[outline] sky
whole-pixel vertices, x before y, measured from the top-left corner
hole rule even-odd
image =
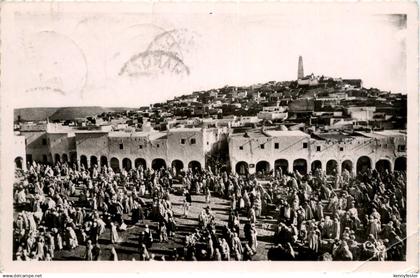
[[[139,107],[199,90],[218,88],[228,85],[249,85],[271,81],[295,80],[297,75],[298,56],[303,56],[305,74],[311,74],[348,78],[362,78],[366,88],[373,87],[397,93],[406,93],[406,17],[402,15],[376,15],[347,12],[338,14],[310,13],[288,15],[284,12],[250,13],[225,12],[191,13],[168,13],[88,12],[80,13],[63,11],[54,13],[46,12],[16,13],[14,19],[14,31],[10,41],[13,46],[13,54],[10,61],[19,69],[13,80],[14,107],[51,106],[80,106],[85,105]]]

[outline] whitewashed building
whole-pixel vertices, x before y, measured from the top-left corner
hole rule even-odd
[[[267,173],[280,167],[284,171],[291,172],[297,170],[302,174],[318,168],[331,174],[335,171],[341,172],[344,168],[354,174],[361,171],[374,168],[381,170],[388,169],[389,171],[406,169],[406,144],[407,140],[406,133],[394,130],[368,133],[359,133],[351,135],[335,134],[315,134],[311,136],[301,131],[273,131],[254,130],[230,135],[228,139],[230,162],[231,169],[242,174],[248,173],[252,174],[258,172]]]

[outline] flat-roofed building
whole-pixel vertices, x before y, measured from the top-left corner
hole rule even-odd
[[[26,162],[36,161],[45,163],[52,162],[52,158],[51,154],[49,150],[48,142],[47,129],[47,124],[28,124],[21,126],[20,135],[25,137]]]
[[[345,169],[354,175],[358,172],[363,172],[369,169],[376,169],[380,171],[406,170],[406,144],[407,138],[406,133],[396,130],[390,130],[379,132],[347,134],[343,133],[323,133],[310,135],[300,131],[274,131],[253,130],[229,135],[229,151],[231,168],[240,174],[262,172],[269,172],[279,168],[285,171],[290,172],[298,170],[301,174],[305,174],[316,169],[321,169],[328,174],[340,173]]]
[[[149,168],[156,169],[163,167],[173,167],[178,170],[184,170],[188,168],[202,168],[206,166],[206,155],[215,151],[218,147],[219,141],[223,138],[221,131],[224,129],[214,128],[174,128],[164,132],[151,131],[147,132],[76,132],[76,139],[77,151],[79,163],[89,168],[95,164],[99,167],[105,165],[110,166],[116,171],[123,169],[128,170],[141,166]]]
[[[308,134],[293,127],[281,130],[271,130],[244,128],[238,134],[234,131],[228,135],[229,127],[196,128],[192,127],[171,128],[163,133],[152,129],[145,131],[132,131],[79,130],[66,127],[61,129],[54,125],[54,128],[32,128],[20,132],[20,136],[15,136],[18,151],[15,162],[24,168],[27,162],[37,161],[45,163],[70,162],[86,168],[106,165],[112,167],[115,171],[128,170],[141,166],[156,169],[163,167],[169,167],[181,170],[207,167],[209,158],[221,157],[228,158],[232,170],[241,173],[271,172],[280,168],[284,171],[299,171],[301,175],[320,168],[328,174],[340,173],[345,169],[354,174],[375,168],[381,171],[406,170],[406,148],[407,136],[405,131],[393,130],[348,133],[342,132],[329,132]]]
[[[308,160],[308,154],[307,150],[310,138],[309,134],[299,131],[274,131],[253,130],[242,133],[232,134],[228,138],[230,163],[231,168],[240,173],[247,171],[252,174],[258,172],[268,172],[274,169],[276,163],[288,171],[292,171],[295,159],[296,161],[296,167],[300,169],[301,160]]]

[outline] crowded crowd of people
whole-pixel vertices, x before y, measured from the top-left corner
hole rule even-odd
[[[49,165],[33,162],[27,165],[27,171],[17,170],[14,188],[14,200],[15,212],[13,233],[14,245],[14,260],[54,260],[58,251],[84,248],[83,260],[118,260],[118,245],[125,241],[124,234],[135,226],[141,227],[138,238],[137,258],[141,260],[157,260],[157,255],[152,250],[156,243],[170,243],[178,233],[180,218],[193,218],[198,222],[193,230],[184,235],[182,247],[172,249],[171,255],[161,255],[159,260],[229,260],[244,261],[257,259],[284,260],[405,260],[406,186],[405,172],[395,172],[368,170],[354,177],[345,169],[342,173],[328,176],[319,169],[304,175],[298,172],[286,173],[279,168],[264,181],[257,179],[255,175],[240,175],[216,168],[179,170],[175,169],[146,169],[141,166],[135,169],[116,171],[106,166],[89,168],[67,163]],[[223,222],[212,209],[213,197],[229,200],[230,208],[228,220]],[[262,258],[258,237],[260,229],[270,229],[274,232],[270,240],[271,247],[266,256]],[[206,204],[198,216],[191,215],[191,207],[195,205],[193,195],[203,195]],[[182,194],[181,214],[174,214],[173,194]],[[110,249],[111,256],[103,257],[105,245]],[[145,220],[157,224],[149,227]],[[107,238],[109,242],[104,243],[101,238]],[[180,185],[181,190],[175,188],[175,184]]]
[[[406,210],[406,176],[405,172],[396,171],[391,173],[387,170],[380,172],[368,169],[356,177],[352,177],[348,170],[344,169],[342,175],[334,175],[328,182],[328,177],[318,170],[312,175],[303,176],[298,173],[292,177],[279,174],[279,178],[272,187],[278,188],[278,186],[287,188],[287,197],[279,199],[278,227],[276,232],[275,241],[278,245],[269,255],[279,259],[299,258],[305,260],[321,259],[326,260],[380,260],[405,260]]]

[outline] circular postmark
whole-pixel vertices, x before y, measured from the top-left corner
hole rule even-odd
[[[76,42],[66,35],[52,31],[42,31],[36,33],[27,40],[24,45],[24,51],[26,67],[23,68],[23,78],[27,88],[24,92],[43,92],[56,93],[64,95],[70,94],[81,93],[86,85],[87,79],[87,61],[84,53],[80,47],[76,43]]]
[[[175,29],[163,32],[155,37],[150,43],[146,51],[162,50],[173,53],[183,60],[185,53],[189,53],[194,47],[196,42],[196,38],[197,34],[188,30],[189,29]]]
[[[132,54],[128,60],[124,62],[118,74],[120,76],[136,77],[141,76],[148,76],[164,74],[172,74],[184,76],[190,74],[190,70],[188,66],[185,62],[185,54],[190,51],[194,44],[195,34],[185,29],[174,29],[168,31],[162,30],[152,37],[150,41],[143,51]]]
[[[135,76],[148,75],[171,73],[178,74],[189,74],[189,69],[177,55],[171,52],[159,50],[154,51],[145,51],[132,56],[130,60],[125,63],[120,72],[119,75],[127,75],[131,77]]]

